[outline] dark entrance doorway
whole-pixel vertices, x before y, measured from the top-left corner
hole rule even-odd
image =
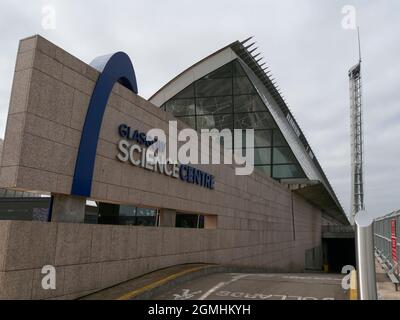
[[[324,253],[324,260],[328,267],[328,271],[334,273],[341,273],[343,266],[349,265],[356,266],[355,243],[355,238],[332,238],[330,239],[323,239]]]

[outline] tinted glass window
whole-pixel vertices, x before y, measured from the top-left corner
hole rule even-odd
[[[241,65],[240,66],[240,62],[236,60],[233,64],[234,74],[235,78],[236,77],[246,76],[246,74]]]
[[[194,115],[193,117],[178,117],[176,118],[180,120],[190,127],[194,129],[196,128],[196,123]]]
[[[176,95],[173,99],[180,98],[193,98],[194,96],[194,85],[192,84],[186,88]]]
[[[194,115],[195,113],[195,104],[194,99],[180,99],[176,100],[170,100],[170,101],[166,103],[166,111],[171,113],[175,116],[179,116]]]
[[[271,131],[269,130],[257,130],[254,132],[255,136],[254,143],[255,147],[267,147],[271,146]]]
[[[299,165],[274,165],[273,168],[273,177],[278,179],[287,178],[300,178],[304,177],[304,175]]]
[[[196,81],[196,96],[199,97],[223,96],[228,95],[232,95],[232,82],[231,78],[224,78],[220,79],[204,79]]]
[[[201,227],[200,222],[200,217],[199,215],[185,214],[176,214],[176,227],[181,228],[197,228]],[[203,228],[204,226],[204,219],[203,221]]]
[[[255,166],[255,170],[262,173],[268,175],[266,176],[271,176],[271,166],[269,165],[264,165],[262,166]]]
[[[226,97],[221,97],[201,98],[197,98],[196,102],[197,104],[197,114],[209,114],[228,113],[232,113],[232,96],[224,96]]]
[[[279,130],[274,130],[273,136],[274,146],[288,146],[288,145],[285,139]]]
[[[303,177],[304,174],[295,157],[264,103],[258,94],[240,63],[239,60],[235,60],[198,80],[192,85],[186,88],[176,96],[182,98],[166,104],[166,109],[174,114],[191,127],[198,130],[205,129],[254,129],[254,154],[257,170],[261,171],[278,179],[282,178],[290,178]],[[237,144],[239,139],[236,139],[234,147],[238,150],[246,147],[245,132],[243,132],[242,145]]]
[[[254,149],[254,164],[256,165],[267,164],[271,164],[271,148],[256,148],[258,149]]]
[[[40,198],[36,199],[25,199],[24,201],[15,199],[3,199],[0,203],[0,220],[10,220],[43,221],[47,221],[49,212],[50,198]]]
[[[199,129],[212,129],[217,128],[215,129],[221,130],[227,128],[231,129],[232,127],[232,115],[230,114],[226,114],[224,115],[213,115],[201,116],[197,116],[197,125]]]
[[[235,96],[234,99],[234,103],[235,113],[244,112],[263,111],[267,111],[266,107],[259,96],[257,95],[242,95],[240,96]]]
[[[150,226],[155,226],[156,224],[157,210],[155,209],[143,208],[139,208],[128,206],[121,205],[119,208],[119,224],[124,225]]]
[[[282,164],[297,163],[297,161],[293,153],[289,147],[281,147],[277,148],[274,148],[273,153],[273,162],[278,164]]]
[[[271,145],[271,140],[272,130],[255,130],[254,133],[254,147],[270,147]],[[242,130],[242,137],[241,144],[238,143],[241,141],[237,141],[237,142],[234,147],[237,149],[238,148],[244,148],[247,146],[246,137],[246,130]]]
[[[244,129],[266,129],[275,127],[275,124],[272,118],[269,113],[270,112],[257,112],[255,113],[249,113],[235,114],[235,128]]]
[[[246,94],[250,94],[255,93],[255,90],[253,86],[247,76],[245,77],[240,77],[234,78],[234,93],[235,95]]]
[[[155,226],[156,224],[156,216],[157,212],[155,209],[141,208],[137,208],[136,219],[136,225],[143,226]]]
[[[231,78],[233,74],[232,67],[232,63],[228,63],[220,68],[204,77],[206,79],[227,78]]]

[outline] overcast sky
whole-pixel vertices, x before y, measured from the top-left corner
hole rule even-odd
[[[365,128],[365,167],[366,207],[379,216],[400,208],[400,167],[398,163],[400,156],[400,58],[400,43],[398,34],[400,29],[400,0],[325,1],[317,0],[265,0],[261,1],[181,0],[123,1],[95,0],[45,0],[41,1],[1,0],[0,5],[0,137],[4,136],[14,66],[19,39],[36,34],[40,34],[87,63],[97,56],[117,51],[126,51],[133,61],[138,81],[140,95],[147,98],[173,77],[194,63],[231,42],[254,36],[285,97],[329,179],[347,213],[350,206],[350,135],[348,69],[357,63],[358,55],[356,31],[342,28],[343,6],[354,5],[362,39]],[[47,19],[48,9],[55,8],[55,20]]]

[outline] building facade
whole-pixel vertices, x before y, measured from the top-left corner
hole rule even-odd
[[[0,187],[9,190],[52,195],[47,222],[9,220],[0,222],[0,298],[44,299],[51,298],[75,298],[116,284],[160,268],[183,263],[214,263],[261,267],[271,271],[303,271],[307,260],[312,267],[323,265],[318,258],[308,261],[321,250],[321,223],[348,224],[347,218],[303,134],[274,85],[242,43],[235,42],[190,68],[166,85],[149,100],[139,97],[133,68],[127,56],[121,53],[95,60],[90,66],[40,36],[20,40],[1,163]],[[248,176],[235,176],[235,166],[227,164],[180,165],[178,174],[162,174],[118,159],[122,123],[142,134],[157,127],[168,133],[170,121],[177,121],[178,131],[188,128],[255,128],[255,172]],[[57,290],[41,289],[41,267],[51,265],[57,269]],[[200,173],[209,182],[197,183],[190,179],[190,172]],[[87,200],[96,202],[97,211],[88,215]]]

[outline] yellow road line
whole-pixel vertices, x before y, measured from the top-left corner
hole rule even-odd
[[[201,267],[197,267],[185,270],[182,271],[171,275],[167,277],[145,286],[139,289],[137,289],[123,295],[116,299],[117,300],[128,300],[144,292],[155,288],[159,286],[175,279],[186,274],[205,268],[205,266],[199,266]]]

